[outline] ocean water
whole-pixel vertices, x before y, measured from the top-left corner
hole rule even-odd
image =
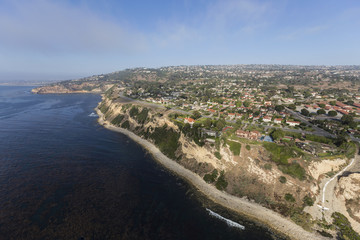
[[[48,95],[35,95],[30,93],[31,87],[18,87],[0,86],[0,239],[158,239],[260,239],[282,239],[268,230],[207,200],[181,179],[173,175],[160,166],[138,145],[123,135],[106,130],[96,122],[97,117],[93,110],[100,100],[100,96],[88,94]]]

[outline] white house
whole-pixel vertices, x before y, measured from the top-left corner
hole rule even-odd
[[[291,126],[296,126],[300,125],[300,122],[296,121],[287,121],[285,122]]]
[[[282,120],[282,118],[275,118],[274,121],[275,124],[281,124]]]

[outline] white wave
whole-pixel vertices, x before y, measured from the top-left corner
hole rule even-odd
[[[209,215],[210,215],[221,220],[226,222],[230,227],[234,227],[244,230],[245,228],[246,227],[229,219],[225,218],[218,214],[214,212],[209,209],[206,208],[206,209],[209,213]]]
[[[99,116],[95,113],[93,112],[88,115],[90,117],[95,117]]]

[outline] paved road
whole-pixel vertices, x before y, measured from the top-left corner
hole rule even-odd
[[[288,112],[292,115],[300,120],[301,122],[305,123],[313,128],[314,130],[313,134],[326,137],[330,137],[335,138],[335,135],[332,134],[314,125],[307,120],[304,116],[297,112],[290,110],[292,109],[286,108],[285,108],[287,112]]]
[[[147,103],[149,102],[142,101],[135,99],[134,99],[124,96],[122,92],[118,94],[120,95],[119,96],[122,100],[123,101],[131,103],[136,103],[146,106],[153,108],[167,109],[166,108],[165,106],[164,108],[164,106],[152,103]]]
[[[335,137],[335,135],[329,133],[322,129],[317,127],[312,124],[305,118],[302,115],[287,108],[286,109],[287,111],[299,119],[303,122],[311,126],[314,130],[314,132],[304,131],[300,129],[294,129],[283,127],[278,127],[261,125],[261,124],[250,123],[251,125],[255,125],[265,127],[266,131],[269,128],[273,128],[285,130],[291,132],[308,134],[312,134],[327,137]],[[163,106],[158,104],[150,103],[147,102],[134,99],[124,96],[122,92],[119,95],[121,99],[131,103],[131,102],[154,108],[166,109],[167,108]],[[181,114],[190,115],[193,113],[186,111],[176,108],[171,108],[170,110]],[[236,123],[236,121],[234,120],[226,120],[226,122],[231,123]],[[207,118],[211,118],[211,116],[202,116]],[[360,143],[360,139],[355,139],[358,140]]]

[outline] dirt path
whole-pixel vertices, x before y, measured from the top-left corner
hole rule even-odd
[[[110,130],[118,132],[126,135],[135,141],[152,154],[155,160],[171,171],[188,181],[211,200],[232,210],[241,214],[245,215],[254,220],[265,224],[273,229],[286,235],[292,239],[296,239],[300,240],[305,239],[327,239],[315,233],[308,232],[303,229],[290,220],[273,211],[261,206],[261,205],[254,203],[244,199],[233,196],[225,192],[220,191],[213,186],[207,183],[198,175],[185,168],[167,157],[153,144],[146,140],[125,129],[124,129],[110,125],[109,122],[104,121],[101,112],[97,111],[99,118],[99,123]]]
[[[337,177],[344,173],[347,169],[351,168],[354,163],[355,163],[355,159],[359,156],[357,155],[353,158],[347,166],[339,172],[326,182],[325,183],[323,187],[322,194],[322,206],[325,207],[325,199],[329,200],[331,197],[333,195],[330,193],[334,191],[334,186],[336,185],[337,181]],[[329,188],[328,194],[326,194],[327,187],[329,184],[330,183],[331,183],[334,182]]]

